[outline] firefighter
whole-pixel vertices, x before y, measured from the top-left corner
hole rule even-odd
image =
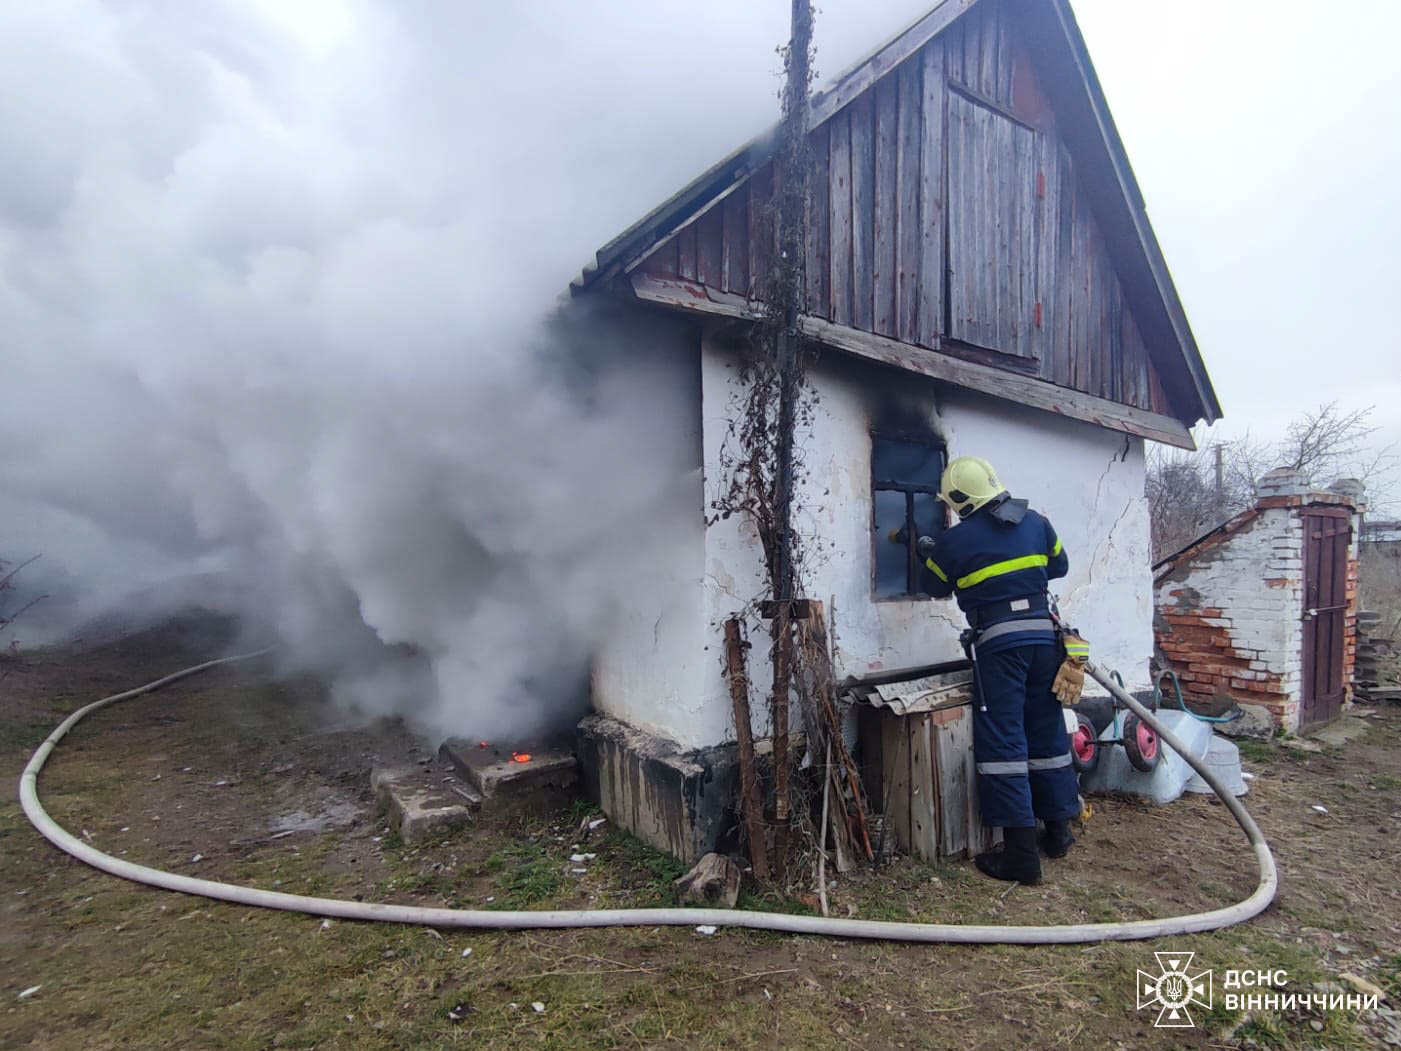
[[[1036,819],[1044,821],[1047,830],[1040,844],[1050,857],[1064,857],[1073,842],[1069,821],[1079,814],[1078,788],[1060,704],[1051,690],[1063,657],[1048,610],[1047,583],[1068,573],[1068,557],[1050,522],[1021,500],[1012,499],[989,462],[978,457],[964,456],[951,461],[942,475],[939,498],[957,514],[957,521],[935,540],[922,536],[918,548],[932,577],[927,583],[936,599],[954,595],[970,626],[961,639],[974,664],[976,697],[974,707],[974,750],[983,821],[1003,829],[1003,850],[980,854],[974,861],[982,872],[996,879],[1033,884],[1041,879]]]

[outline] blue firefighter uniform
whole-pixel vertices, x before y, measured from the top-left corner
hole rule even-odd
[[[940,534],[925,565],[933,576],[928,582],[934,597],[955,596],[974,633],[979,699],[974,708],[974,749],[983,820],[989,825],[1007,828],[1034,828],[1036,820],[1063,821],[1079,815],[1078,790],[1060,704],[1051,691],[1062,658],[1047,608],[1047,581],[1066,576],[1069,560],[1049,520],[1029,508],[1015,524],[996,518],[990,504],[975,511]]]

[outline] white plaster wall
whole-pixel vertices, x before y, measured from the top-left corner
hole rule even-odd
[[[699,467],[665,496],[666,504],[647,516],[647,527],[661,530],[666,537],[665,557],[646,559],[645,576],[628,587],[629,601],[617,609],[593,657],[592,694],[595,708],[632,726],[672,738],[685,750],[715,743],[712,712],[701,683],[719,676],[706,630],[701,585],[704,566],[704,521],[701,471]]]
[[[808,377],[818,396],[810,426],[798,436],[807,473],[798,498],[802,511],[797,521],[806,553],[802,591],[825,604],[836,642],[838,675],[885,672],[961,658],[957,638],[965,622],[953,601],[875,600],[872,595],[871,542],[870,433],[893,400],[901,404],[906,418],[918,416],[946,440],[950,455],[978,454],[992,461],[1011,490],[1051,518],[1070,556],[1070,576],[1053,584],[1067,617],[1088,635],[1097,659],[1121,671],[1130,689],[1146,687],[1152,646],[1152,584],[1142,442],[1115,432],[886,370],[852,366],[840,358],[812,369]],[[762,560],[752,526],[734,517],[709,527],[704,540],[704,619],[711,652],[719,652],[723,624],[763,590]],[[720,455],[739,392],[737,358],[707,342],[702,345],[702,418],[707,505],[724,484]],[[728,695],[719,660],[708,665],[700,686],[699,723],[691,730],[708,744],[733,737]],[[750,671],[756,702],[770,676],[766,625],[750,620]],[[768,732],[761,704],[756,704],[755,732]]]

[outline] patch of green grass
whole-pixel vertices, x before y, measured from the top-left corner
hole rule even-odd
[[[555,898],[566,886],[560,860],[549,857],[541,845],[517,842],[499,849],[487,858],[484,866],[487,871],[495,874],[494,885],[499,892],[490,907],[497,910],[513,910],[529,908]]]
[[[1281,756],[1280,746],[1274,741],[1262,741],[1246,738],[1236,741],[1240,756],[1243,760],[1260,763],[1269,763],[1277,761]]]
[[[627,832],[613,828],[596,847],[587,848],[599,855],[597,866],[613,874],[618,888],[627,892],[628,903],[639,907],[656,907],[676,904],[678,900],[674,882],[687,872],[687,866],[672,856],[655,850]]]
[[[1386,791],[1401,791],[1401,777],[1389,775],[1376,775],[1371,778],[1371,783],[1377,790]]]

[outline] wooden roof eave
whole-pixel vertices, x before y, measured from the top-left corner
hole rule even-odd
[[[824,346],[855,357],[1068,418],[1189,450],[1196,449],[1190,431],[1177,419],[1065,388],[1040,379],[1013,373],[932,350],[805,315],[798,319],[804,336]],[[640,301],[691,314],[754,321],[763,316],[762,305],[741,296],[720,292],[690,281],[658,278],[638,273],[619,285],[619,291]]]

